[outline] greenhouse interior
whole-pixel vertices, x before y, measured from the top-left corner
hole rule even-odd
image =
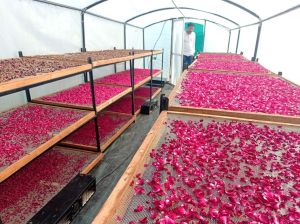
[[[299,64],[300,40],[300,0],[294,0],[151,0],[1,0],[0,5],[1,50],[0,55],[0,224],[90,224],[141,224],[145,223],[164,224],[300,224],[300,74]]]

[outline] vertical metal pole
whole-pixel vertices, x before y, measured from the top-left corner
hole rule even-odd
[[[134,84],[134,59],[133,59],[129,61],[130,67],[130,71],[131,83],[132,91],[131,95],[132,105],[132,115],[135,115],[135,109],[134,105],[135,107],[134,103],[135,105],[134,100],[134,89],[135,91]]]
[[[124,35],[123,39],[124,37],[124,49],[128,48],[127,47],[126,45],[127,45],[126,41],[127,43],[126,36],[126,23],[124,23],[124,34],[122,35]],[[125,60],[124,65],[124,69],[125,71],[127,67],[126,63],[127,63]]]
[[[88,79],[87,72],[84,72],[84,82],[87,83],[88,81]],[[81,52],[86,52],[86,49],[82,48],[81,47]]]
[[[262,23],[260,23],[258,27],[258,29],[256,41],[254,53],[254,55],[252,59],[252,61],[255,61],[257,57],[258,48],[260,39],[261,30],[262,26]]]
[[[27,102],[31,102],[32,101],[31,97],[30,90],[31,89],[27,88],[25,90]]]
[[[92,100],[93,110],[94,108],[95,114],[94,123],[95,127],[96,141],[97,151],[99,152],[101,151],[100,138],[99,129],[98,120],[98,116],[96,101],[94,85],[93,73],[93,69],[92,68],[89,72],[90,85]],[[89,56],[88,61],[88,63],[92,64],[92,60]]]
[[[145,29],[144,28],[142,29],[143,33],[143,50],[145,50]],[[145,57],[143,57],[143,68],[145,69],[146,68],[145,61]]]
[[[152,87],[153,73],[153,49],[150,57],[150,104],[152,100]]]
[[[117,65],[118,64],[114,63],[114,73],[117,73]],[[116,50],[116,47],[114,47],[113,50]]]
[[[238,33],[238,35],[237,40],[235,53],[237,54],[239,45],[240,35],[241,30],[239,28]]]
[[[229,30],[229,36],[227,49],[227,53],[229,53],[230,44],[231,38],[231,30]]]
[[[204,49],[205,43],[206,29],[206,20],[204,20],[204,29],[203,42],[203,53],[204,51],[205,47]]]
[[[161,89],[163,86],[163,74],[164,70],[163,72],[164,66],[164,49],[162,49],[162,54],[161,55],[162,59],[161,64],[162,62],[161,67]]]
[[[169,76],[169,81],[171,81],[172,77],[172,72],[173,68],[172,70],[173,62],[173,37],[174,25],[174,21],[172,18],[171,31],[171,39],[170,54],[170,61]]]
[[[86,47],[85,38],[85,21],[84,12],[81,12],[81,24],[82,38],[82,47],[85,52]]]
[[[25,91],[27,102],[31,102],[32,101],[30,92],[30,88],[26,88]],[[18,54],[21,59],[23,56],[23,52],[22,51],[18,51]]]

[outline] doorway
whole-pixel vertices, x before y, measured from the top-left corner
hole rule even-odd
[[[203,24],[193,23],[194,25],[194,31],[196,35],[195,54],[196,56],[199,53],[203,52],[204,46],[204,26]],[[189,23],[190,22],[186,22],[185,25],[185,29],[186,29]]]

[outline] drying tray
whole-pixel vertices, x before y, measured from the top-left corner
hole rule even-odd
[[[90,87],[90,83],[86,83],[64,90],[63,90],[53,94],[32,100],[32,102],[43,104],[59,106],[73,108],[89,110],[93,110],[92,99]],[[117,101],[121,98],[132,91],[130,87],[113,86],[109,85],[97,84],[95,82],[94,86],[97,112],[102,110],[111,104]],[[105,89],[108,91],[107,95],[104,99],[98,98],[104,96]],[[82,102],[78,102],[78,99],[82,99]],[[62,100],[56,98],[56,97],[61,98],[62,96]]]
[[[94,117],[94,112],[65,108],[61,108],[52,106],[29,103],[23,106],[0,113],[0,121],[2,124],[0,125],[1,137],[1,153],[0,182],[4,181],[7,178],[34,159],[77,129],[86,123]],[[65,121],[58,120],[61,116]],[[12,151],[9,153],[10,147]]]
[[[103,78],[95,79],[94,82],[97,83],[105,85],[122,86],[130,87],[131,86],[130,79],[130,70],[126,70],[127,71],[122,71],[122,73],[125,73],[121,75],[128,75],[128,84],[124,85],[119,84],[117,80],[109,82],[103,81]],[[142,86],[151,80],[150,72],[150,68],[149,71],[149,75],[144,79],[136,83],[134,83],[134,89],[136,89]],[[161,71],[155,71],[152,76],[153,78],[158,76],[163,72]],[[107,76],[118,76],[118,73],[114,73]],[[119,73],[121,73],[120,71]]]
[[[248,71],[239,71],[235,70],[217,69],[212,69],[198,68],[194,66],[199,62],[200,59],[196,59],[188,68],[188,70],[192,70],[197,71],[197,70],[206,71],[211,72],[209,71],[222,72],[231,72],[243,74],[253,74],[253,73],[257,74],[261,73],[262,74],[270,74],[270,75],[274,74],[274,73],[265,68],[257,62],[247,61],[248,60],[240,61],[232,61],[218,60],[218,62],[235,62],[233,63],[245,62],[257,64],[266,70],[266,72],[262,72]],[[205,60],[207,61],[214,62],[214,61],[217,62],[217,60]],[[205,61],[204,59],[203,61]]]
[[[114,112],[104,111],[99,113],[97,118],[98,122],[100,137],[100,146],[102,153],[135,121],[135,116],[127,114],[116,113]],[[96,144],[96,140],[95,127],[94,120],[91,121],[63,140],[60,144],[64,146],[95,151],[97,150]]]
[[[187,106],[182,106],[175,97],[178,93],[182,92],[181,87],[183,81],[186,77],[188,73],[187,69],[183,73],[172,91],[169,96],[169,111],[178,111],[190,113],[211,114],[211,115],[224,116],[235,117],[249,119],[268,121],[285,123],[296,124],[300,126],[300,116],[288,116],[284,115],[272,114],[256,112],[250,112],[238,111],[219,109],[204,108]],[[278,79],[284,80],[292,85],[300,88],[298,85],[279,76],[272,76]],[[265,74],[255,74],[258,76],[270,76]],[[232,73],[238,75],[242,74]],[[218,73],[218,71],[214,71]],[[196,72],[198,71],[193,71]]]
[[[273,129],[278,129],[290,132],[290,131],[300,133],[300,128],[295,126],[281,123],[264,121],[259,121],[247,119],[216,116],[201,114],[197,114],[163,111],[160,115],[147,135],[144,141],[140,147],[110,195],[93,221],[94,224],[123,223],[128,223],[133,220],[137,223],[140,218],[143,217],[148,216],[148,223],[151,222],[150,215],[145,209],[140,213],[133,212],[137,205],[141,204],[147,207],[146,200],[149,204],[149,199],[146,194],[142,195],[134,196],[134,187],[139,185],[132,185],[133,181],[138,180],[135,178],[138,174],[145,179],[149,178],[149,173],[156,170],[149,171],[147,167],[143,164],[150,164],[152,161],[150,157],[150,152],[154,149],[158,148],[166,142],[166,138],[170,138],[169,131],[169,127],[170,121],[176,120],[188,122],[189,121],[201,121],[205,123],[210,122],[225,122],[229,123],[233,122],[244,123],[248,124],[249,122],[262,128],[266,126]],[[208,223],[215,223],[217,222],[212,220]]]

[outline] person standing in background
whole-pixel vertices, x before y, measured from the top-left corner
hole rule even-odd
[[[195,47],[196,35],[194,31],[194,25],[193,23],[189,23],[185,31],[184,32],[183,39],[184,37],[183,52],[183,70],[187,69],[189,65],[193,62],[194,58],[195,51]]]

